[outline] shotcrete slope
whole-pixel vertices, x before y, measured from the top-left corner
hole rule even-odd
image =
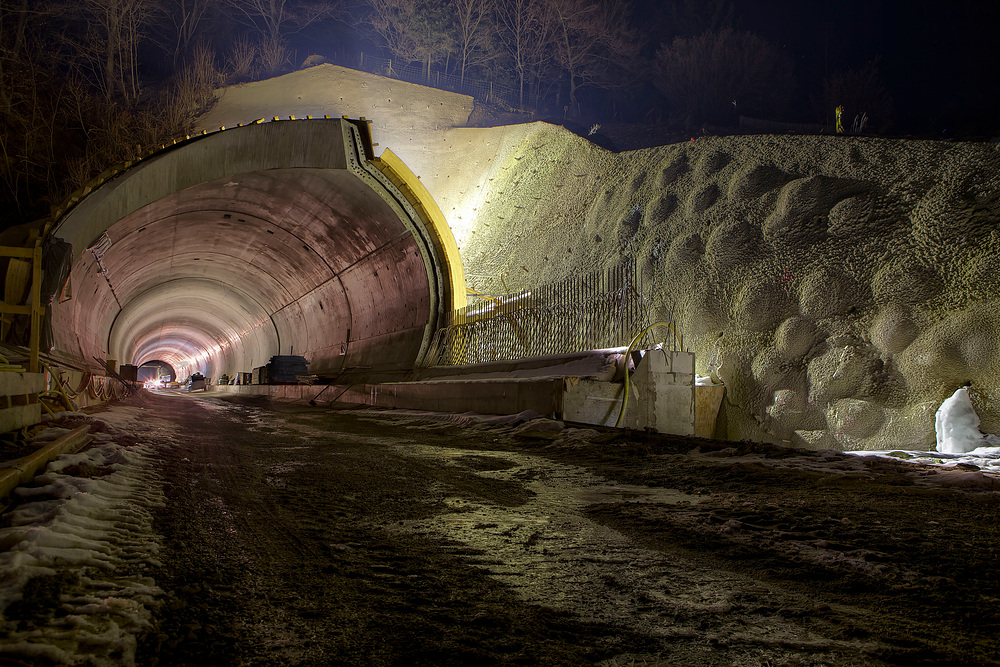
[[[1000,280],[1000,145],[808,136],[702,137],[690,142],[614,155],[561,128],[541,123],[488,129],[458,128],[469,98],[326,66],[291,74],[301,92],[312,83],[336,90],[337,80],[393,88],[394,99],[404,111],[398,123],[390,106],[373,107],[375,140],[392,148],[419,174],[455,229],[470,286],[487,291],[515,290],[616,263],[630,255],[640,259],[654,278],[659,310],[676,314],[686,344],[697,353],[699,372],[716,374],[728,387],[718,435],[841,449],[934,448],[934,410],[956,387],[971,381],[984,432],[1000,432],[1000,315],[996,295]],[[254,100],[272,116],[303,112],[299,93],[290,98],[281,77],[254,85]],[[227,91],[211,114],[213,125],[252,120]],[[413,125],[412,104],[424,105],[423,131],[403,138]],[[335,107],[307,113],[360,114],[354,107]]]

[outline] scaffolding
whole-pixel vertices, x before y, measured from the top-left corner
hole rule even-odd
[[[33,229],[33,237],[29,241],[29,247],[18,247],[0,246],[0,257],[10,258],[5,277],[3,301],[0,301],[0,339],[6,340],[14,322],[12,316],[25,315],[30,317],[29,344],[29,361],[27,371],[31,373],[39,373],[39,353],[41,329],[44,312],[41,300],[42,264],[42,236]],[[30,290],[26,303],[23,295],[30,285]]]

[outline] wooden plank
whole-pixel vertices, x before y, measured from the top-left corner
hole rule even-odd
[[[42,319],[42,309],[40,297],[40,291],[42,279],[42,249],[40,239],[35,246],[33,256],[33,267],[31,293],[31,322],[29,346],[29,371],[36,374],[39,370],[40,334]]]
[[[41,373],[11,372],[0,372],[0,395],[8,395],[37,394],[45,391],[47,386],[45,374]]]
[[[719,412],[725,393],[725,384],[717,385],[699,385],[695,387],[695,407],[696,411],[695,436],[706,438],[712,438],[714,433]]]
[[[60,455],[78,451],[93,439],[89,434],[89,425],[83,425],[27,456],[5,463],[0,469],[0,498],[7,497],[18,485],[30,482],[39,470],[44,470],[48,463]]]
[[[0,246],[0,256],[31,259],[33,256],[34,248],[18,247]]]

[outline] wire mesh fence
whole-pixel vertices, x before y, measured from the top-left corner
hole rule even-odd
[[[486,298],[452,313],[448,322],[435,336],[431,358],[431,365],[461,365],[627,346],[633,336],[654,322],[650,285],[644,285],[635,261],[626,261],[614,267],[514,294]],[[672,313],[658,319],[672,321]]]
[[[523,97],[518,89],[506,85],[459,75],[399,61],[362,52],[354,54],[344,53],[336,57],[337,63],[346,67],[400,80],[468,95],[487,104],[499,104],[512,110],[527,111],[537,110],[544,105],[552,106],[556,104],[555,99],[548,96],[543,96],[533,89],[525,91]]]

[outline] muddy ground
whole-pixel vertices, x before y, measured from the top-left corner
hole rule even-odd
[[[152,396],[91,417],[119,428],[121,437],[154,444],[166,502],[154,514],[161,551],[144,570],[163,592],[153,610],[152,625],[136,636],[135,663],[143,665],[463,665],[468,664],[757,665],[998,664],[998,493],[981,484],[971,490],[933,484],[935,476],[906,462],[781,449],[773,446],[574,428],[547,421],[496,423],[361,411],[332,412],[308,407],[173,396]],[[59,615],[58,595],[51,595],[49,612],[34,604],[22,626]]]

